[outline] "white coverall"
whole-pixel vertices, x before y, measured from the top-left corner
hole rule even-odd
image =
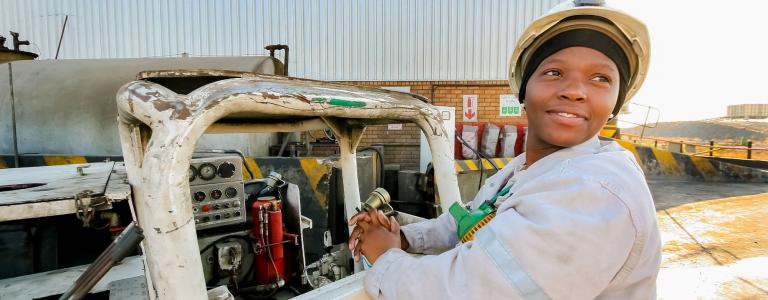
[[[435,219],[408,225],[400,228],[410,244],[409,253],[440,254],[414,257],[399,249],[391,249],[381,255],[365,276],[364,287],[371,297],[385,299],[654,299],[656,292],[655,284],[660,262],[660,240],[653,201],[642,172],[633,155],[614,142],[601,142],[596,136],[579,145],[561,150],[542,158],[524,171],[525,153],[517,157],[508,165],[486,181],[473,201],[473,209],[490,198],[508,183],[515,182],[508,195],[497,200],[498,213],[494,219],[474,235],[474,241],[458,244],[455,221],[447,212]]]

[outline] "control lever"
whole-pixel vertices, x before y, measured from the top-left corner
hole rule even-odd
[[[285,184],[285,181],[282,180],[282,175],[273,171],[266,177],[266,185],[258,194],[259,197],[269,195],[275,192],[277,189]]]
[[[388,192],[383,188],[380,187],[375,189],[370,193],[368,197],[362,204],[362,210],[367,212],[371,212],[377,210],[381,210],[387,217],[392,216],[396,216],[397,213],[389,203],[390,203],[391,198]]]
[[[81,275],[73,284],[58,300],[81,299],[87,295],[90,291],[106,274],[110,269],[134,251],[144,237],[142,229],[133,221],[123,231],[101,254]]]

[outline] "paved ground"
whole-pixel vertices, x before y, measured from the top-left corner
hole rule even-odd
[[[657,215],[663,246],[662,262],[658,283],[658,299],[768,299],[768,184],[722,183],[709,183],[659,180],[650,180],[649,184],[657,204]]]
[[[704,182],[686,181],[671,179],[649,179],[648,183],[654,198],[657,209],[665,209],[678,206],[683,204],[707,200],[737,196],[752,195],[763,193],[768,193],[768,184],[764,183],[722,183]]]

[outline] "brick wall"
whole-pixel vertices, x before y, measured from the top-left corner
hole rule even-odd
[[[409,87],[411,93],[417,94],[433,101],[433,105],[455,107],[457,124],[462,122],[463,100],[463,95],[478,95],[478,122],[507,122],[512,123],[519,122],[523,123],[527,122],[524,114],[520,117],[501,117],[499,113],[500,95],[512,93],[506,81],[416,81],[412,82],[396,81],[378,81],[372,82],[360,81],[358,82],[343,82],[351,84],[376,87]],[[415,124],[403,124],[402,130],[389,130],[387,125],[369,126],[361,140],[360,146],[377,145],[383,145],[386,164],[400,164],[402,170],[417,170],[419,165],[419,146],[420,132]],[[461,86],[448,86],[450,85],[463,85]]]

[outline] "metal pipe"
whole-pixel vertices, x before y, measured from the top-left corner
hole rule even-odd
[[[448,212],[451,204],[461,201],[460,196],[461,194],[458,187],[458,182],[454,165],[454,159],[451,155],[449,149],[454,145],[447,139],[447,134],[440,119],[426,119],[417,123],[426,136],[432,156],[435,178],[435,184],[437,188],[437,194],[440,195],[440,205],[442,212]]]
[[[355,152],[365,126],[349,124],[348,119],[382,119],[421,123],[420,127],[429,135],[437,135],[442,139],[447,139],[439,113],[420,98],[409,94],[388,92],[377,89],[284,77],[253,74],[250,78],[237,78],[201,87],[187,95],[179,95],[158,84],[145,81],[134,81],[123,86],[117,93],[120,133],[128,178],[133,190],[134,205],[138,221],[146,230],[145,255],[154,294],[161,298],[178,299],[205,299],[205,282],[193,219],[188,180],[186,175],[196,142],[210,125],[236,112],[242,113],[244,118],[284,120],[289,121],[298,118],[321,118],[341,136],[342,166],[347,218],[355,214],[360,202]],[[436,167],[437,180],[453,176],[453,180],[437,181],[441,184],[453,185],[452,189],[439,187],[440,196],[454,202],[460,195],[451,156],[436,153],[437,161],[445,165],[442,169]],[[142,143],[143,134],[135,137],[131,135],[131,127],[139,124],[152,124],[151,142]],[[443,141],[438,151],[449,152],[449,141]],[[172,112],[157,107],[174,103]],[[339,103],[329,99],[349,99]],[[193,103],[192,99],[201,100]]]
[[[282,140],[282,144],[277,155],[277,157],[282,157],[283,154],[288,142],[291,133],[281,133]]]
[[[20,164],[19,159],[18,143],[17,136],[17,126],[16,121],[15,102],[15,98],[13,82],[13,76],[12,63],[8,62],[9,76],[9,87],[11,102],[12,126],[12,139],[13,143],[14,163],[14,168],[19,168]]]
[[[10,32],[13,38],[14,51],[20,51],[20,46],[23,45],[30,45],[30,42],[27,40],[23,41],[19,39],[19,33],[17,33],[12,31]]]
[[[283,50],[285,51],[284,62],[284,74],[282,75],[288,76],[289,58],[289,46],[287,45],[278,44],[276,45],[269,45],[264,48],[264,49],[269,51],[270,52],[270,56],[274,58],[275,56],[275,51],[278,50]]]
[[[114,265],[121,261],[133,251],[134,251],[143,238],[143,231],[135,222],[131,222],[123,231],[80,276],[75,282],[59,299],[81,299],[87,295],[90,291],[106,274]]]
[[[58,59],[63,38],[66,27],[68,20],[68,15],[65,15],[65,18],[59,40],[56,52],[55,57],[54,59]]]
[[[650,106],[647,110],[644,122],[642,126],[640,137],[641,142],[644,135],[645,128],[647,127],[647,121],[649,116],[650,110]]]

